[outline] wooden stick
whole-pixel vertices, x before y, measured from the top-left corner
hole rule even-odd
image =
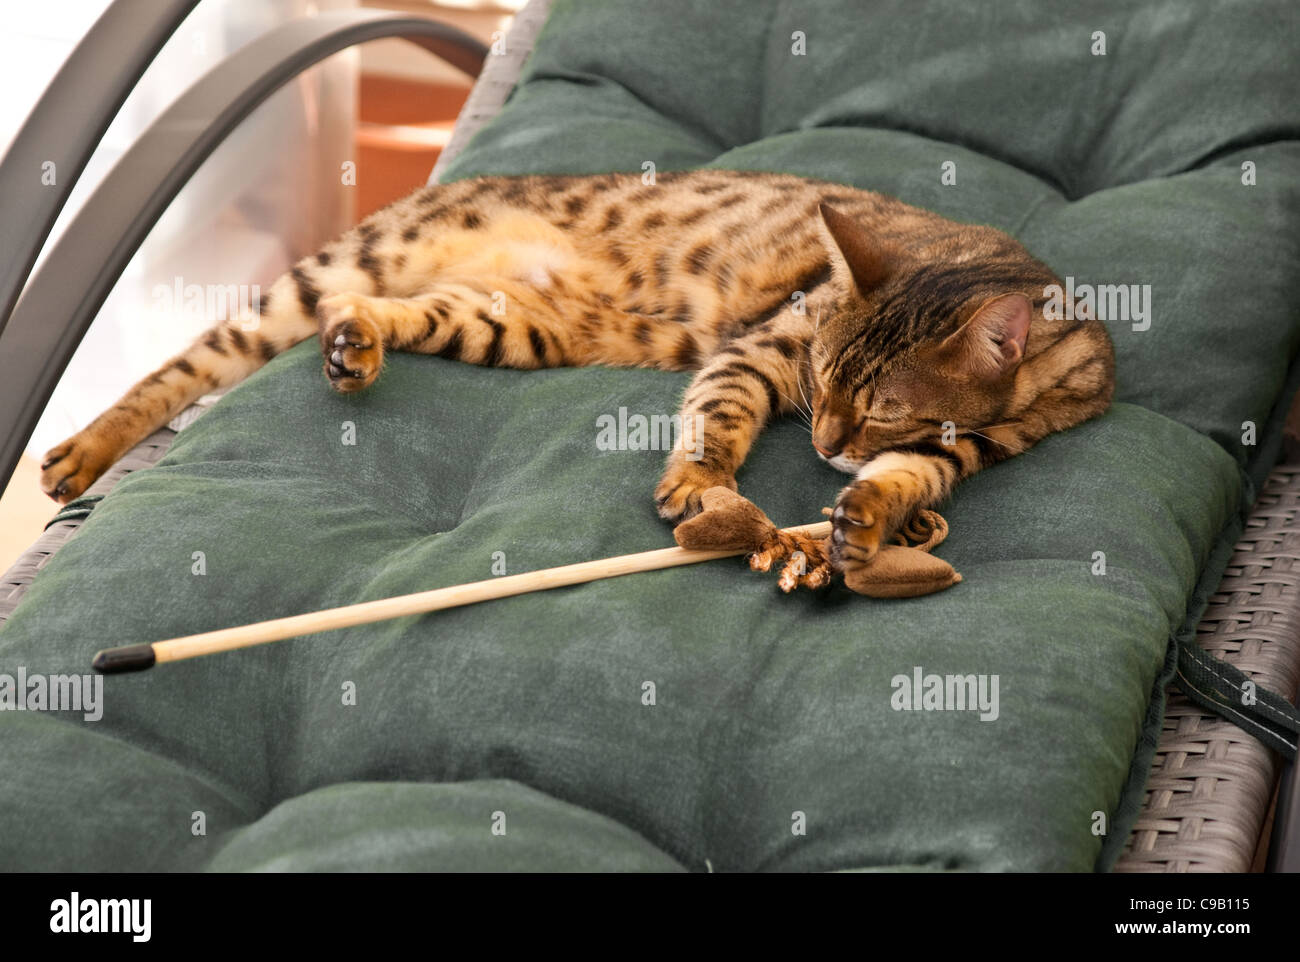
[[[145,670],[157,663],[178,661],[273,642],[303,635],[473,604],[511,596],[636,573],[698,563],[747,553],[747,549],[737,550],[691,550],[674,547],[590,561],[372,601],[150,643],[114,647],[97,652],[92,662],[94,669],[104,674]],[[821,522],[784,529],[817,540],[829,536],[831,522]]]

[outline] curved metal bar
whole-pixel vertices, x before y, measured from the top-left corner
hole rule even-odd
[[[183,185],[232,130],[275,90],[323,58],[355,44],[391,36],[414,42],[461,70],[476,76],[489,50],[472,36],[438,21],[383,11],[339,11],[290,22],[245,45],[197,81],[154,122],[127,151],[69,225],[22,294],[0,340],[0,480],[9,478],[56,384],[90,324],[131,257]]]
[[[0,300],[1,333],[36,259],[70,193],[118,110],[162,47],[200,0],[117,0],[96,21],[45,90],[0,163]]]

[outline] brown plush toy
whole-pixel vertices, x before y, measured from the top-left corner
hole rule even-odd
[[[702,495],[703,512],[675,528],[675,539],[682,548],[710,550],[749,550],[751,569],[768,572],[774,564],[784,561],[779,581],[782,590],[788,592],[800,585],[815,589],[828,585],[834,576],[828,539],[818,540],[780,530],[758,507],[732,490],[721,486],[708,489]],[[845,573],[845,584],[857,593],[879,598],[913,597],[941,591],[961,581],[961,576],[947,562],[928,553],[948,536],[948,524],[936,511],[918,510],[897,538],[898,544],[882,546],[868,565]]]

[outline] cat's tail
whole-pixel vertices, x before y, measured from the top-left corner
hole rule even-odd
[[[316,302],[337,287],[337,271],[323,268],[329,260],[306,259],[280,278],[259,299],[256,309],[220,322],[154,372],[135,384],[121,399],[80,432],[48,451],[42,460],[42,491],[63,504],[79,496],[110,466],[126,452],[204,394],[237,384],[284,350],[316,334],[318,327],[315,317]]]

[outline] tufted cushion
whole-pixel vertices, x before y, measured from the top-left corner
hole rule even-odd
[[[1037,5],[799,3],[558,2],[517,91],[447,175],[723,167],[791,171],[882,191],[955,218],[997,225],[1077,283],[1151,285],[1150,327],[1113,320],[1119,400],[1110,413],[971,480],[944,511],[953,531],[940,553],[966,577],[955,589],[919,600],[873,601],[842,591],[788,597],[735,561],[647,574],[327,634],[109,679],[102,721],[41,712],[0,716],[0,826],[0,864],[16,867],[141,868],[1092,869],[1115,859],[1141,795],[1175,643],[1188,641],[1280,435],[1277,413],[1300,334],[1295,287],[1300,206],[1295,11],[1284,3],[1077,4],[1045,15]],[[671,412],[687,378],[653,371],[565,370],[525,374],[397,355],[374,390],[343,399],[324,388],[312,344],[284,354],[183,433],[161,466],[124,480],[44,571],[0,635],[0,667],[83,672],[94,649],[490,576],[496,551],[510,573],[670,544],[648,498],[662,454],[596,448],[599,415]],[[738,480],[778,523],[814,520],[844,479],[814,460],[801,425],[786,420],[765,434]],[[898,693],[916,672],[998,677],[997,718],[970,711],[899,711]],[[193,812],[206,813],[207,835],[190,834]],[[357,445],[340,444],[343,422],[355,424]],[[1106,32],[1106,56],[1091,55],[1096,30]],[[196,550],[205,551],[207,575],[191,574]]]

